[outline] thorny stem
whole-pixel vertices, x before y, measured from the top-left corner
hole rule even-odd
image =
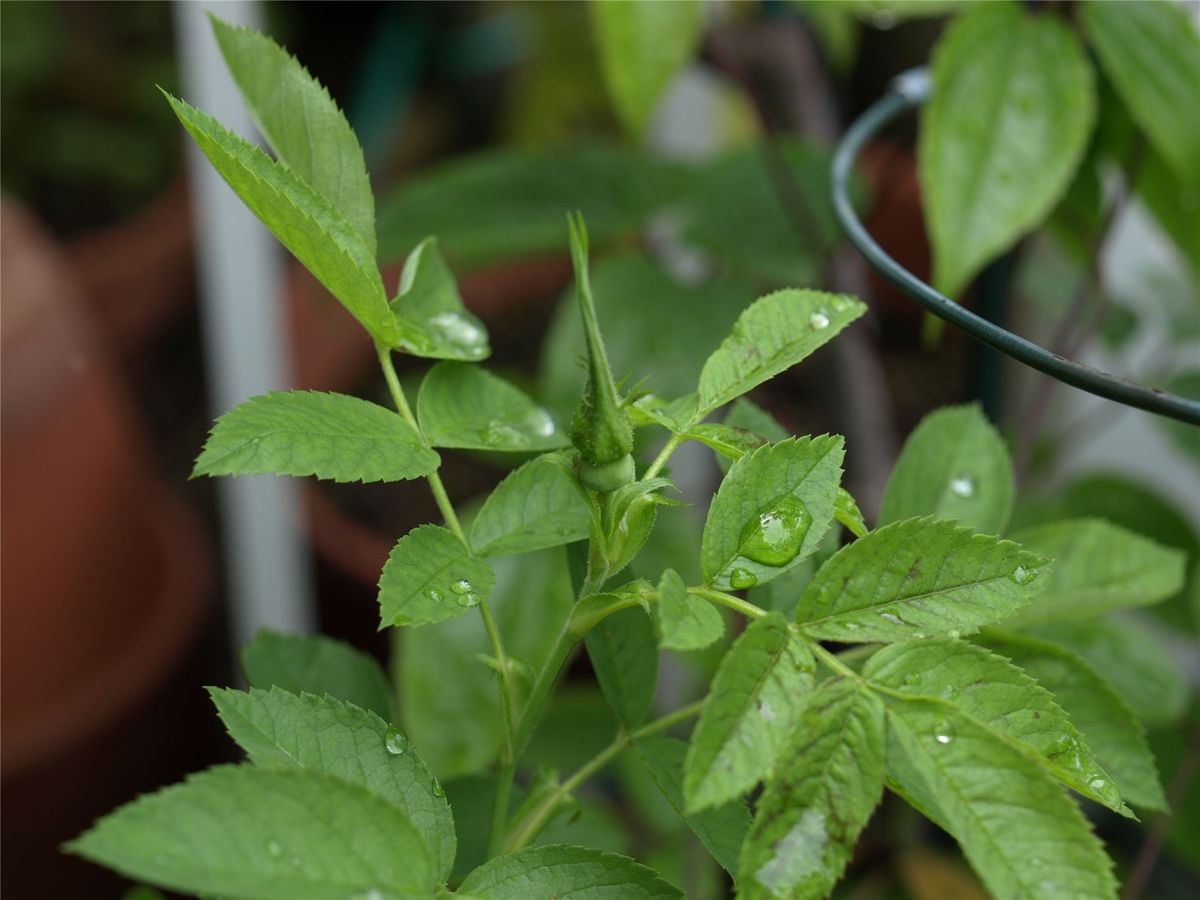
[[[503,646],[502,638],[487,600],[485,596],[480,600],[479,607],[492,650],[498,664],[500,684],[499,689],[501,705],[501,730],[500,765],[502,770],[513,766],[513,715],[516,699],[508,658]],[[391,396],[399,415],[421,436],[419,424],[408,403],[391,358],[391,350],[378,342],[375,349]],[[436,503],[448,526],[470,554],[470,544],[438,472],[434,471],[426,477]],[[496,802],[496,811],[493,815],[493,830],[498,815],[502,829],[504,813],[507,809],[507,796],[500,796],[505,784],[511,789],[511,777],[499,781]]]
[[[698,701],[661,717],[631,732],[620,730],[611,744],[582,766],[576,772],[542,800],[519,831],[514,834],[505,842],[504,849],[509,852],[522,848],[535,838],[560,804],[577,788],[637,740],[665,731],[676,724],[699,714],[703,706],[703,701]]]

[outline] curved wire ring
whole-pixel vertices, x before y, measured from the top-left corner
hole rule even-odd
[[[1200,425],[1200,401],[1125,381],[1078,362],[1068,360],[977,315],[940,293],[905,269],[884,251],[869,234],[855,213],[849,198],[848,186],[853,165],[866,142],[906,111],[919,107],[931,94],[931,80],[925,68],[911,69],[894,79],[887,93],[864,112],[849,128],[836,149],[832,165],[832,196],[835,213],[849,240],[875,270],[933,314],[999,351],[1062,382],[1101,397],[1191,424]]]

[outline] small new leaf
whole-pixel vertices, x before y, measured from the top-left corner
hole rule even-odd
[[[793,438],[757,449],[734,463],[711,503],[704,530],[701,551],[701,565],[705,579],[721,589],[744,589],[778,578],[807,558],[817,547],[833,519],[844,448],[841,436],[823,436],[814,438]]]
[[[486,500],[472,525],[471,545],[481,557],[502,556],[572,543],[587,538],[592,522],[591,513],[579,487],[564,468],[554,464],[548,457],[540,457],[526,463],[507,476]]]
[[[1003,440],[983,414],[979,405],[942,408],[925,417],[906,442],[889,480],[880,509],[879,526],[927,514],[942,519],[954,519],[980,533],[1001,535],[1006,525],[1013,505],[1014,481],[1010,458]]]
[[[400,539],[391,552],[380,577],[378,598],[381,616],[381,628],[426,625],[457,616],[488,598],[495,583],[495,574],[486,562],[470,555],[460,539],[444,527],[423,524]]]
[[[546,411],[515,386],[477,366],[460,363],[444,362],[433,367],[423,381],[417,402],[419,422],[426,439],[435,447],[521,452],[552,450],[569,442]]]
[[[796,616],[806,633],[822,639],[852,642],[888,642],[946,634],[954,638],[1005,619],[1029,603],[1040,588],[1046,560],[1008,541],[972,533],[954,523],[925,518],[906,520],[877,530],[836,552],[819,571],[800,599]]]
[[[747,900],[774,900],[778,898],[825,898],[846,869],[859,835],[882,796],[885,752],[884,707],[878,698],[859,684],[843,679],[834,679],[821,684],[806,700],[793,734],[782,752],[757,806],[755,821],[741,851],[738,897]]]
[[[659,599],[654,609],[659,638],[659,646],[665,650],[688,651],[703,649],[722,637],[724,633],[724,620],[719,610],[707,601],[688,593],[683,580],[674,569],[668,569],[663,573],[658,586]]]
[[[456,894],[482,900],[530,900],[535,897],[589,898],[612,897],[624,900],[682,900],[683,894],[666,882],[652,870],[623,855],[588,848],[557,844],[530,847],[492,859],[469,874]]]
[[[791,630],[782,615],[772,614],[751,623],[722,659],[689,746],[684,773],[684,795],[689,813],[725,803],[746,792],[771,769],[781,746],[794,727],[806,694],[812,688],[814,664],[809,648]]]
[[[866,306],[856,298],[810,290],[789,289],[773,293],[756,300],[737,320],[731,333],[705,363],[699,382],[699,406],[695,420],[699,420],[713,410],[730,402],[812,354],[865,312]]]
[[[91,830],[67,846],[70,851],[129,876],[179,891],[209,895],[251,897],[273,900],[364,895],[373,891],[376,896],[398,900],[415,895],[432,896],[439,881],[430,851],[409,817],[395,805],[357,785],[318,772],[278,770],[249,766],[221,766],[193,775],[184,782],[140,798],[100,820]]]
[[[448,879],[455,856],[456,842],[454,821],[444,793],[402,733],[373,713],[329,696],[299,695],[280,689],[243,691],[209,688],[210,694],[229,733],[257,766],[279,769],[302,769],[327,774],[364,788],[404,812],[423,837],[437,862],[440,880]]]
[[[193,476],[276,474],[315,477],[342,482],[398,481],[426,476],[437,469],[441,459],[399,415],[373,403],[350,396],[310,391],[273,392],[247,401],[218,418],[194,467]]]
[[[226,130],[215,119],[164,92],[175,114],[216,169],[245,204],[310,272],[335,296],[377,341],[388,347],[395,347],[401,337],[387,300],[373,250],[337,208],[284,165],[275,163],[262,150]]]

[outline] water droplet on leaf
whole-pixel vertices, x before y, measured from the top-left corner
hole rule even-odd
[[[435,589],[431,589],[428,594],[430,600],[436,603],[442,602],[443,596],[440,591]]]
[[[1022,566],[1017,566],[1014,570],[1011,577],[1014,582],[1021,586],[1028,585],[1038,576],[1038,569],[1028,569]]]
[[[389,726],[385,738],[385,746],[388,752],[394,755],[400,755],[406,753],[410,746],[410,742],[404,733],[394,726]]]
[[[774,567],[782,567],[791,562],[799,553],[812,522],[812,517],[806,505],[793,495],[788,494],[779,498],[763,510],[744,528],[740,537],[741,555],[754,562]]]
[[[454,311],[448,311],[439,314],[430,319],[427,324],[430,331],[434,332],[442,341],[455,347],[465,356],[472,359],[480,359],[487,355],[487,331],[467,314]]]
[[[950,482],[950,489],[955,496],[962,498],[971,498],[975,493],[976,487],[974,478],[968,474],[961,474],[952,478]]]
[[[901,626],[906,625],[903,619],[896,615],[891,613],[881,613],[880,618],[894,625]]]
[[[955,731],[952,723],[945,719],[939,719],[936,726],[935,734],[935,738],[938,743],[944,745],[950,744],[955,739]]]
[[[459,579],[451,583],[450,588],[451,592],[460,596],[468,594],[472,591],[473,586],[469,580],[465,579]]]
[[[810,315],[810,326],[815,330],[821,330],[829,326],[830,322],[827,314],[822,310],[818,310]]]
[[[905,676],[904,681],[905,684],[911,686],[915,686],[920,684],[922,680],[921,674],[911,673]]]
[[[729,578],[731,587],[736,590],[747,589],[755,586],[758,582],[757,576],[752,572],[743,568],[735,568],[730,574]]]

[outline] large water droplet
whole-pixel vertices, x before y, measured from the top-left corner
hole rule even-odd
[[[460,596],[468,594],[472,591],[473,587],[472,583],[466,579],[458,579],[450,584],[450,590],[455,594]]]
[[[496,420],[492,420],[481,434],[482,442],[490,446],[523,449],[528,447],[530,442],[528,435],[512,425]]]
[[[951,722],[945,719],[939,719],[936,725],[935,732],[935,739],[939,744],[946,745],[950,744],[955,738],[955,730]]]
[[[487,355],[487,334],[485,329],[468,314],[454,311],[448,311],[439,314],[430,319],[427,324],[430,331],[434,332],[442,341],[455,347],[465,356],[472,359],[480,359]]]
[[[793,495],[788,494],[779,498],[758,513],[756,517],[744,528],[740,537],[741,555],[754,562],[774,567],[782,567],[791,562],[799,553],[812,522],[812,517],[806,505]]]
[[[469,593],[457,596],[456,601],[458,606],[465,609],[470,607],[476,604],[478,600],[477,596],[473,593]]]
[[[950,490],[955,496],[966,499],[974,496],[976,488],[975,480],[971,475],[963,473],[953,477],[950,482]]]
[[[531,411],[526,417],[524,424],[526,431],[543,438],[552,436],[556,430],[555,423],[547,411],[539,407]]]
[[[736,590],[746,589],[754,587],[758,582],[757,576],[752,572],[743,568],[736,568],[731,571],[729,579],[731,587]]]
[[[385,738],[385,746],[388,752],[394,755],[400,755],[406,753],[410,747],[410,742],[404,733],[394,726],[389,726]]]
[[[1038,575],[1038,570],[1021,566],[1017,566],[1012,573],[1012,580],[1019,585],[1027,585],[1033,581]]]

